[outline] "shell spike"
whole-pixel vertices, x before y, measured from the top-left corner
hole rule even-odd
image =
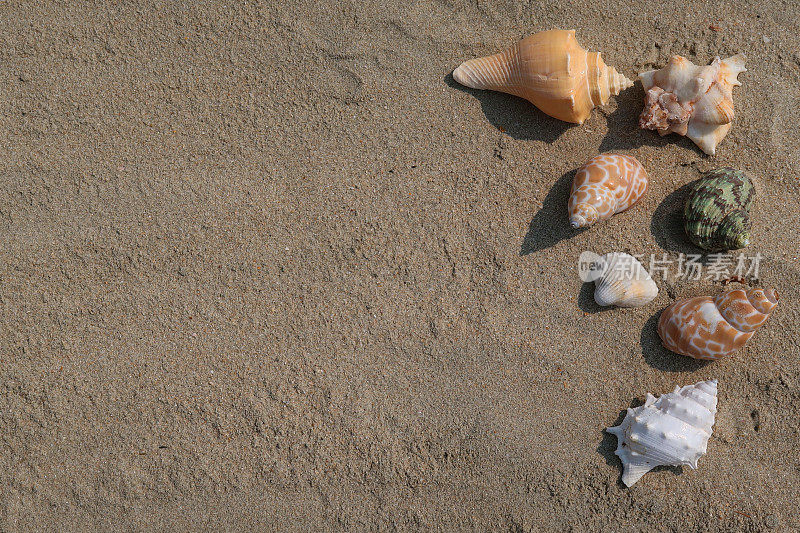
[[[654,467],[642,464],[624,463],[623,472],[621,480],[627,487],[631,487],[634,484]]]
[[[743,54],[738,54],[722,60],[721,64],[724,69],[723,75],[725,76],[727,82],[734,86],[741,86],[741,82],[736,78],[742,72],[746,72],[747,70],[744,65],[747,57]]]

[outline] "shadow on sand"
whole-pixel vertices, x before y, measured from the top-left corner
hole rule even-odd
[[[609,306],[603,307],[597,304],[594,298],[595,284],[593,280],[582,284],[578,297],[578,306],[583,312],[593,314],[607,311],[613,309],[613,306]]]
[[[561,121],[545,114],[528,101],[512,95],[495,91],[474,89],[461,85],[453,79],[452,72],[445,76],[444,81],[448,86],[471,95],[479,101],[483,112],[489,122],[499,130],[518,140],[538,140],[549,144],[554,142],[568,129],[579,125]]]
[[[666,250],[687,254],[705,254],[705,252],[691,243],[685,233],[684,228],[684,208],[694,182],[682,186],[668,195],[657,207],[651,220],[651,232],[659,246]],[[705,257],[699,262],[704,263],[706,259]]]
[[[516,139],[541,141],[549,144],[554,142],[568,129],[577,125],[564,122],[548,116],[524,99],[495,91],[471,89],[456,82],[450,72],[444,77],[444,82],[450,87],[472,95],[478,100],[488,121],[501,131]],[[676,135],[661,137],[655,132],[639,129],[638,119],[644,97],[641,83],[637,81],[635,85],[615,97],[617,108],[611,113],[605,112],[602,107],[595,109],[607,118],[608,130],[598,149],[599,153],[616,150],[629,150],[645,145],[662,147],[674,143],[689,143],[683,146],[696,150],[697,154],[706,155],[687,138]],[[577,169],[560,176],[543,202],[543,206],[531,221],[521,247],[520,255],[527,255],[550,247],[577,234],[566,221],[566,208],[571,182]],[[689,190],[687,185],[668,196],[657,209],[651,224],[651,230],[659,243],[664,249],[694,253],[699,253],[683,235],[682,220],[682,207]]]
[[[577,235],[581,230],[574,230],[569,223],[567,212],[567,206],[571,184],[578,169],[574,169],[562,175],[555,183],[543,201],[543,206],[534,216],[530,223],[529,228],[523,240],[520,252],[522,256],[548,248],[563,240]]]

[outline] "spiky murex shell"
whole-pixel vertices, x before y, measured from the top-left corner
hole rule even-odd
[[[682,56],[672,56],[664,68],[640,73],[645,95],[645,105],[640,117],[639,126],[644,129],[657,130],[661,136],[673,132],[688,137],[707,154],[714,156],[717,144],[729,133],[734,116],[733,87],[741,85],[737,78],[738,74],[745,71],[745,56],[741,54],[722,60],[718,56],[707,66],[696,65]]]
[[[635,483],[646,473],[659,465],[684,465],[697,469],[699,457],[706,453],[707,445],[715,419],[717,400],[717,380],[710,380],[683,387],[676,387],[672,392],[656,398],[648,393],[645,405],[628,409],[625,418],[619,426],[610,427],[605,430],[617,437],[618,446],[615,452],[623,464],[622,482],[629,487]]]

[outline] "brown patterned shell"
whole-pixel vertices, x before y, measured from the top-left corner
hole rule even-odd
[[[742,347],[768,318],[778,301],[778,293],[773,289],[754,288],[747,291],[739,289],[730,290],[715,297],[695,297],[676,302],[664,310],[658,322],[658,332],[665,348],[680,354],[695,358],[716,360]]]
[[[569,219],[573,228],[585,227],[606,219],[633,206],[646,192],[648,181],[647,173],[641,163],[635,158],[630,156],[607,153],[593,157],[578,170],[573,180],[568,206]]]

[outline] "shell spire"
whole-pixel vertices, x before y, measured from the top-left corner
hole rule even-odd
[[[694,469],[698,467],[698,459],[705,454],[715,420],[717,401],[717,380],[710,380],[683,387],[676,387],[672,392],[656,398],[648,393],[644,406],[628,409],[625,418],[619,426],[610,427],[605,430],[617,437],[618,445],[615,453],[623,463],[622,482],[629,487],[658,465],[686,465]]]
[[[575,37],[575,30],[550,30],[529,36],[501,53],[464,62],[452,72],[455,81],[470,88],[499,91],[525,98],[545,113],[560,120],[575,123],[583,123],[590,115],[593,107],[606,104],[610,97],[633,85],[632,81],[623,76],[612,67],[605,64],[599,53],[588,52],[579,45]]]
[[[595,156],[578,169],[572,183],[568,207],[569,220],[574,229],[589,226],[601,220],[606,220],[615,214],[629,209],[643,196],[647,188],[648,180],[647,173],[641,163],[634,157],[607,153]]]
[[[730,290],[713,297],[698,297],[681,300],[672,304],[663,311],[658,322],[658,332],[664,347],[679,354],[699,359],[715,360],[730,354],[743,346],[764,323],[769,317],[779,299],[777,291],[773,289],[752,288],[746,291],[739,289]]]

